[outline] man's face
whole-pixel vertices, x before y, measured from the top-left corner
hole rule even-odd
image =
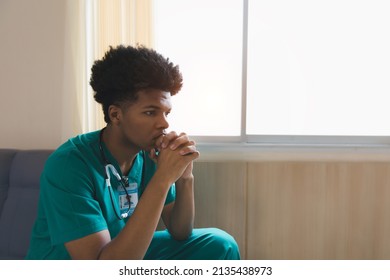
[[[156,146],[156,141],[169,126],[167,119],[167,117],[170,112],[172,107],[171,100],[171,96],[169,92],[164,92],[160,90],[152,89],[138,91],[138,99],[133,103],[122,110],[122,117],[119,125],[121,129],[126,145],[131,145],[135,148],[149,151]]]

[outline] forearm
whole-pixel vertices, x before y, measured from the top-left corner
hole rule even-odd
[[[147,186],[132,215],[121,232],[103,248],[99,257],[102,259],[143,259],[146,252],[151,242],[163,209],[166,196],[170,183],[162,183],[158,178],[154,177]]]
[[[194,196],[194,177],[192,176],[185,179],[179,179],[176,183],[176,199],[171,213],[169,222],[168,229],[172,236],[176,239],[181,240],[185,239],[191,234],[193,227],[195,213]]]

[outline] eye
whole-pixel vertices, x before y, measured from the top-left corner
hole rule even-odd
[[[172,112],[169,111],[165,112],[165,115],[166,117]]]
[[[148,116],[152,116],[156,113],[153,111],[147,111],[143,113],[146,114]]]

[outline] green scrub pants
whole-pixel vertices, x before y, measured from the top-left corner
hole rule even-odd
[[[194,229],[190,237],[186,240],[180,241],[173,239],[167,230],[161,231],[156,231],[144,259],[147,260],[210,260],[240,260],[240,255],[238,245],[232,236],[222,230],[215,228],[204,228],[200,229]]]

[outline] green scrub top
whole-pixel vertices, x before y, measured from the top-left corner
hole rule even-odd
[[[65,248],[64,243],[84,237],[102,230],[108,229],[112,239],[121,231],[128,219],[119,220],[117,214],[127,212],[127,208],[120,211],[119,197],[123,187],[115,176],[111,172],[112,200],[110,196],[110,191],[105,182],[106,173],[104,160],[99,149],[99,131],[89,133],[80,135],[69,140],[61,146],[48,158],[41,176],[40,187],[40,194],[37,218],[33,227],[27,259],[70,259],[70,256]],[[136,192],[140,198],[145,188],[156,170],[156,165],[149,157],[146,152],[142,151],[136,156],[128,176],[129,182],[133,187],[137,184]],[[102,142],[103,151],[108,162],[112,164],[121,175],[119,165]],[[165,205],[175,200],[175,186],[172,185],[167,195]]]

